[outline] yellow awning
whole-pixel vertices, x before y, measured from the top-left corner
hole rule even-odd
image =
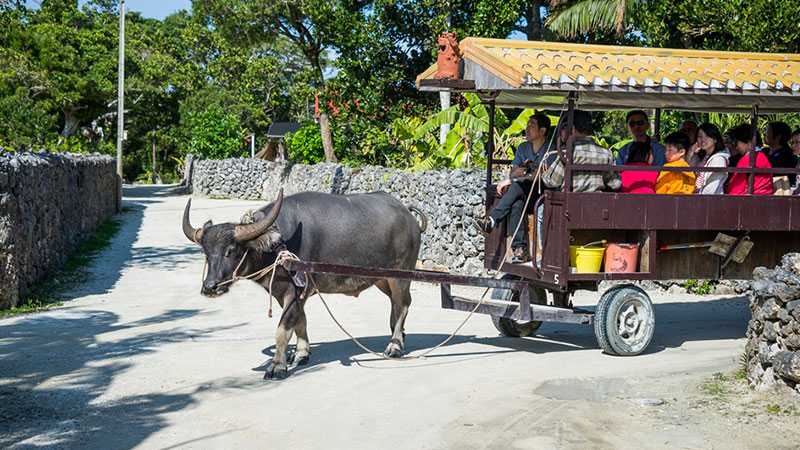
[[[464,58],[463,79],[474,81],[476,91],[499,91],[498,104],[553,106],[563,103],[567,92],[578,92],[578,104],[586,108],[611,109],[630,107],[658,107],[700,110],[748,110],[756,104],[764,111],[800,111],[800,55],[667,49],[475,38],[465,38],[459,45]],[[417,86],[423,89],[438,90],[422,80],[433,80],[436,64],[417,77]]]

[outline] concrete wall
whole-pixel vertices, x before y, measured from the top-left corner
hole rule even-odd
[[[0,148],[0,309],[16,305],[29,291],[32,285],[60,266],[81,241],[90,235],[97,226],[116,212],[118,189],[114,158],[104,156],[90,156],[63,154],[55,155],[43,153],[4,153]]]
[[[438,267],[460,273],[479,274],[483,272],[483,238],[471,222],[483,215],[483,191],[485,172],[481,170],[449,170],[411,173],[382,167],[367,167],[355,169],[336,164],[305,165],[246,159],[223,160],[195,160],[190,178],[194,195],[211,197],[273,200],[282,186],[287,194],[305,191],[316,191],[342,194],[368,192],[382,190],[390,193],[408,206],[416,206],[427,215],[429,222],[428,229],[423,235],[420,258],[426,268]]]

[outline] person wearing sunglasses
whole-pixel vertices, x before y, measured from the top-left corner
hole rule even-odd
[[[634,142],[643,142],[651,146],[654,167],[655,166],[662,166],[666,163],[665,154],[665,147],[658,142],[653,140],[649,135],[650,125],[646,112],[639,110],[634,110],[627,113],[626,120],[630,134]],[[616,162],[619,165],[624,165],[628,158],[628,155],[632,142],[622,147],[617,155]]]

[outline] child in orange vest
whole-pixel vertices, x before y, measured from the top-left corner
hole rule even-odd
[[[696,174],[692,172],[681,172],[661,171],[658,177],[655,186],[655,192],[658,194],[692,194],[695,190]],[[688,136],[681,132],[676,132],[667,136],[664,142],[666,147],[666,162],[664,167],[690,167],[685,158],[690,144]]]

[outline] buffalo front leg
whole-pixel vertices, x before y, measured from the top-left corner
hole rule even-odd
[[[392,294],[391,300],[392,304],[392,309],[393,333],[389,343],[384,353],[388,357],[398,358],[403,355],[405,334],[404,331],[404,324],[411,303],[410,286],[410,281],[406,280],[391,280],[389,283]]]
[[[291,338],[296,320],[298,305],[299,301],[295,301],[295,295],[294,288],[290,287],[283,295],[283,311],[276,332],[276,336],[275,353],[272,359],[268,364],[264,375],[264,379],[285,379],[288,375],[287,352],[288,344]]]
[[[294,302],[298,304],[298,313],[297,322],[294,327],[294,331],[297,337],[297,341],[296,350],[294,356],[294,361],[298,366],[308,364],[310,353],[310,346],[307,331],[307,322],[306,315],[304,311],[305,299],[302,299]]]

